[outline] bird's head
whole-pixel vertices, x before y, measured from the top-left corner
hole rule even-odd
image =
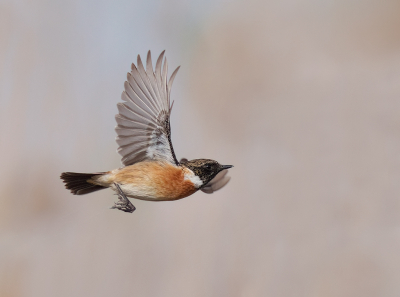
[[[196,159],[188,161],[187,159],[181,159],[180,164],[192,170],[194,174],[200,178],[203,183],[202,183],[201,187],[204,187],[209,182],[221,171],[233,167],[232,165],[220,165],[217,161],[209,159]]]

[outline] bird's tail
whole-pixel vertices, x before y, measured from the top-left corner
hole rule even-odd
[[[94,173],[81,173],[67,172],[63,172],[60,177],[63,181],[65,183],[65,187],[69,190],[75,195],[83,195],[100,190],[107,188],[105,187],[91,183],[88,181],[93,177],[101,175],[106,174],[106,172]]]

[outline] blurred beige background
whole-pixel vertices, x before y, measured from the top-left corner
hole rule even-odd
[[[296,1],[200,1],[196,0],[108,1],[2,0],[0,7],[0,296],[294,296],[353,296],[400,296],[400,1]],[[62,171],[88,172],[109,170],[120,166],[114,130],[114,117],[126,75],[137,54],[145,55],[150,48],[155,56],[165,49],[171,69],[182,64],[171,93],[175,103],[172,118],[173,143],[178,157],[215,159],[224,164],[233,164],[232,179],[227,187],[213,195],[198,193],[180,201],[157,203],[133,201],[138,211],[128,214],[109,209],[117,198],[108,190],[85,196],[74,196],[65,190],[59,176]]]

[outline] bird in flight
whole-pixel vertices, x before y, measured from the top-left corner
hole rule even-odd
[[[187,197],[199,190],[209,194],[213,193],[226,185],[231,178],[226,175],[228,170],[233,165],[221,165],[217,161],[209,159],[200,159],[188,160],[184,158],[178,161],[175,155],[171,141],[170,116],[173,105],[170,104],[170,98],[171,86],[179,68],[179,66],[172,74],[169,80],[167,80],[168,65],[163,50],[156,62],[155,71],[153,69],[150,50],[147,55],[146,70],[140,57],[137,58],[137,67],[132,63],[132,71],[127,74],[127,80],[124,85],[124,90],[121,97],[123,102],[117,104],[119,113],[115,116],[117,124],[115,129],[117,133],[116,141],[119,146],[117,151],[122,157],[123,167],[106,172],[90,173],[63,172],[61,176],[66,188],[76,195],[82,195],[108,188],[114,190],[118,196],[118,200],[112,208],[128,212],[132,212],[136,209],[127,197],[151,201],[171,201]]]

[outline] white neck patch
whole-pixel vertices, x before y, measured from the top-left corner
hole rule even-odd
[[[184,180],[188,180],[192,182],[196,188],[200,188],[203,184],[203,181],[189,169],[187,167],[184,174]]]

